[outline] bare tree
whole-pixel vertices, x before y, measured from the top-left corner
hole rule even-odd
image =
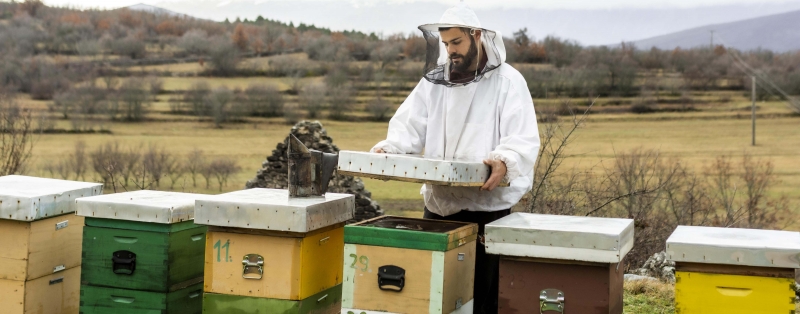
[[[202,150],[195,148],[187,154],[187,158],[185,164],[185,171],[189,173],[192,179],[193,187],[197,187],[196,181],[197,175],[201,173],[202,169],[205,167],[206,161],[204,153]]]
[[[75,175],[75,179],[78,180],[79,179],[85,181],[85,176],[88,169],[87,159],[86,152],[86,145],[84,141],[79,141],[75,143],[74,152],[71,154],[69,159],[70,163],[70,167]]]
[[[211,165],[211,163],[207,163],[203,165],[203,166],[200,170],[201,175],[204,179],[206,183],[206,189],[210,189],[211,179],[215,176],[216,172],[214,168]]]
[[[232,175],[240,171],[241,169],[233,159],[225,158],[219,158],[212,161],[209,165],[210,170],[213,174],[217,181],[219,186],[219,191],[222,191],[222,188],[227,185],[228,178]]]
[[[119,178],[123,172],[124,166],[124,154],[121,150],[118,142],[109,142],[100,146],[90,154],[94,171],[99,175],[103,182],[112,186],[112,190],[116,193]],[[124,185],[120,187],[124,188]]]
[[[31,111],[20,108],[14,100],[12,95],[0,94],[0,175],[18,174],[23,172],[31,156],[34,143],[35,128],[33,124],[33,117]]]
[[[173,190],[176,183],[182,178],[186,175],[186,168],[183,162],[178,158],[170,158],[167,164],[166,171],[167,176],[170,178],[170,190]]]
[[[121,162],[122,166],[121,173],[122,178],[126,187],[135,180],[137,168],[140,166],[140,161],[142,157],[142,145],[141,143],[137,146],[133,147],[129,147],[127,151],[121,154]]]
[[[167,175],[173,161],[173,156],[165,149],[151,144],[142,156],[142,163],[145,171],[149,174],[149,178],[156,187],[160,187],[160,183],[163,177]]]

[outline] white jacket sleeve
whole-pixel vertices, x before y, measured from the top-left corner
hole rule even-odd
[[[524,82],[512,82],[507,94],[503,110],[500,115],[500,143],[489,155],[490,159],[503,161],[506,165],[507,171],[506,180],[510,182],[519,177],[531,175],[537,158],[540,146],[539,132],[532,99]]]
[[[427,99],[429,94],[425,85],[429,82],[422,79],[398,109],[390,121],[386,139],[376,144],[371,150],[372,153],[381,148],[385,153],[396,154],[419,154],[424,150],[427,127],[428,109]]]

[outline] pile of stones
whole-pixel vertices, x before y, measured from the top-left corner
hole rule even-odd
[[[669,283],[675,283],[675,262],[668,260],[666,252],[656,253],[647,260],[642,267],[632,272],[637,275],[656,278]]]
[[[246,188],[261,188],[288,189],[288,168],[287,155],[289,136],[282,143],[278,143],[276,147],[262,164],[262,168],[257,171],[256,177],[246,183]],[[371,193],[365,189],[363,181],[359,178],[337,174],[330,181],[328,192],[337,193],[346,193],[355,195],[356,210],[353,222],[360,221],[384,215],[378,203],[371,199]],[[338,153],[339,149],[333,142],[319,121],[301,121],[292,127],[291,133],[310,149],[316,150],[327,153]]]

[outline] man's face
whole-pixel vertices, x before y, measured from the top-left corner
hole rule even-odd
[[[479,39],[480,34],[476,33],[476,37],[472,37],[468,32],[464,32],[461,28],[454,27],[444,31],[440,31],[440,37],[446,47],[450,60],[452,61],[456,71],[463,72],[474,70],[477,66],[477,51],[476,39]]]

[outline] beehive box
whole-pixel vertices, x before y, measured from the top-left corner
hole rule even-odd
[[[676,312],[685,313],[795,313],[794,271],[800,267],[800,233],[784,231],[704,227],[679,226],[667,240],[667,252],[670,259],[676,262],[676,275],[675,296]]]
[[[173,292],[165,293],[145,291],[92,286],[86,285],[81,286],[81,299],[80,314],[103,314],[110,313],[133,314],[200,314],[202,310],[202,282]]]
[[[329,193],[320,197],[290,198],[287,190],[260,189],[250,189],[220,195],[196,202],[196,222],[210,225],[206,243],[204,291],[208,294],[217,294],[279,300],[299,301],[303,304],[309,304],[307,299],[342,284],[343,223],[353,217],[354,195]],[[224,304],[240,299],[213,295],[208,297]],[[252,299],[255,304],[278,302]],[[328,298],[338,299],[339,295]]]
[[[102,184],[51,179],[12,175],[0,177],[0,238],[0,285],[0,304],[4,305],[4,313],[30,313],[34,311],[43,311],[49,313],[77,313],[79,299],[81,252],[81,239],[84,223],[83,218],[72,215],[75,210],[74,201],[77,197],[96,195],[102,193]]]
[[[547,311],[570,314],[587,313],[622,313],[624,258],[633,246],[633,219],[619,219],[514,213],[485,226],[485,242],[487,254],[501,255],[499,287],[499,313],[536,313]]]
[[[78,314],[80,297],[80,267],[74,267],[32,280],[25,281],[0,279],[0,305],[4,314],[54,313],[65,314]]]
[[[342,285],[338,285],[301,300],[291,300],[264,298],[234,295],[210,293],[205,293],[203,297],[203,309],[204,313],[237,313],[260,314],[271,314],[275,313],[288,314],[335,314],[340,312],[341,306],[341,293]]]
[[[338,160],[337,173],[386,180],[392,180],[450,186],[482,186],[490,176],[490,168],[481,162],[445,160],[425,158],[419,155],[371,153],[366,152],[340,151]],[[509,186],[506,182],[500,186]]]
[[[345,227],[344,278],[342,302],[342,313],[369,313],[378,312],[401,313],[472,313],[473,286],[474,282],[476,240],[478,228],[477,224],[388,216],[383,216]]]
[[[207,196],[196,194],[154,191],[137,191],[77,199],[77,214],[86,218],[83,242],[83,268],[82,281],[84,285],[165,293],[187,288],[202,281],[206,226],[193,224],[194,201]]]

